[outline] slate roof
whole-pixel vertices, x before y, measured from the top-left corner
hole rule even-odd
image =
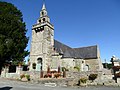
[[[54,40],[54,47],[56,52],[62,54],[63,54],[64,59],[65,57],[70,58],[81,58],[86,59],[97,58],[97,51],[98,53],[97,49],[97,45],[93,46],[84,47],[78,48],[72,48],[56,40]]]

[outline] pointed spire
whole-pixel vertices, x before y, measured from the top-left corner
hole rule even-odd
[[[45,4],[45,0],[43,3],[42,10],[46,10]]]
[[[38,22],[40,21],[41,22],[45,21],[50,22],[50,18],[48,16],[47,11],[45,6],[45,2],[44,0],[42,8],[40,12],[40,18]]]

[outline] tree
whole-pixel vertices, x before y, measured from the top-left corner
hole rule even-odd
[[[112,63],[103,63],[103,67],[108,69],[112,69]]]
[[[92,83],[98,76],[98,74],[90,74],[89,76],[89,80],[92,80]]]
[[[27,32],[25,23],[23,21],[22,13],[12,4],[11,3],[3,2],[0,1],[0,70],[4,65],[6,63],[12,61],[13,63],[16,62],[18,63],[23,61],[24,58],[29,54],[28,50],[25,50],[25,49],[27,46],[28,41],[28,37],[26,37],[26,32]]]

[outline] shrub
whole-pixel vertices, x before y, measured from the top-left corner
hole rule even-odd
[[[21,76],[20,74],[20,79],[25,78],[25,75],[23,73]]]
[[[47,73],[45,76],[44,74],[44,78],[48,78],[48,77]]]
[[[62,67],[62,71],[66,71],[66,68],[64,67]]]
[[[25,74],[27,75],[23,74],[21,76],[20,74],[20,79],[26,78],[29,82],[30,80],[30,75]]]
[[[96,79],[98,75],[99,74],[90,74],[89,76],[89,80],[93,80],[92,81]]]
[[[76,66],[73,68],[78,70],[76,71],[80,71],[80,67]]]
[[[55,73],[54,76],[56,78],[60,77],[62,75],[59,73]]]
[[[83,77],[84,78],[81,78],[78,80],[78,84],[77,85],[85,84],[87,82],[87,78]]]
[[[82,83],[86,83],[87,79],[88,78],[83,77],[85,78],[80,78],[79,82]]]
[[[25,77],[26,77],[29,82],[30,80],[30,75],[25,75]]]
[[[48,73],[48,77],[51,78],[52,76],[52,74],[50,73]]]
[[[44,78],[49,78],[47,77],[51,78],[52,76],[52,74],[50,73],[48,73],[44,75]]]

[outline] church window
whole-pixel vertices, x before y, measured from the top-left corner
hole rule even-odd
[[[43,18],[43,23],[45,20],[45,18]]]
[[[39,23],[41,23],[41,20],[39,20]]]
[[[42,65],[42,58],[38,58],[37,60],[39,64],[40,62]]]
[[[84,61],[81,62],[84,63]]]
[[[45,29],[44,28],[43,26],[41,27],[40,28],[41,31]]]
[[[84,71],[89,71],[89,65],[86,64],[84,68],[86,70]]]
[[[40,66],[40,70],[42,70],[42,58],[38,58],[37,61],[37,62]]]
[[[33,69],[36,69],[36,63],[33,63],[32,65]]]
[[[44,15],[44,12],[42,12],[42,15]]]

